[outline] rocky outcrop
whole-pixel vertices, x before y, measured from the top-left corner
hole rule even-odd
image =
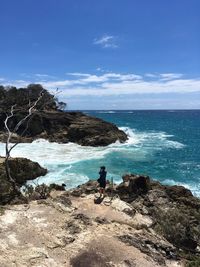
[[[0,141],[4,143],[7,137],[4,122],[6,114],[10,112],[11,106],[15,103],[14,116],[10,118],[8,124],[11,130],[13,132],[18,122],[28,114],[29,104],[29,100],[36,101],[42,90],[43,94],[43,97],[38,103],[32,116],[28,124],[28,129],[26,122],[21,125],[17,131],[17,132],[12,138],[11,142],[31,142],[36,139],[41,138],[47,139],[51,142],[65,143],[72,142],[85,146],[105,146],[117,141],[124,142],[127,140],[127,135],[113,124],[94,117],[89,116],[80,112],[65,112],[59,109],[61,103],[55,101],[54,97],[39,85],[32,85],[25,88],[19,88],[21,89],[12,88],[8,90],[0,87]]]
[[[118,194],[120,195],[121,199],[126,200],[124,201],[130,202],[140,195],[143,194],[147,193],[150,188],[150,178],[147,176],[135,175],[131,174],[129,175],[125,175],[122,177],[123,181],[120,185],[118,185],[116,189]]]
[[[200,233],[200,200],[192,195],[191,191],[181,186],[165,186],[156,181],[150,179],[148,176],[129,174],[122,177],[123,181],[120,185],[107,186],[106,192],[110,197],[119,196],[119,198],[133,207],[130,210],[130,206],[123,210],[127,214],[134,214],[138,213],[144,216],[150,216],[152,223],[150,223],[155,231],[160,234],[175,246],[188,251],[195,251],[200,242],[199,231]],[[92,193],[96,193],[98,185],[96,181],[90,181],[85,184],[78,187],[71,192],[71,195],[78,197],[87,195]],[[135,220],[137,217],[141,220],[140,215],[136,215]]]
[[[36,139],[43,138],[48,140],[51,142],[65,143],[72,142],[85,146],[104,146],[108,145],[117,141],[124,142],[128,139],[125,133],[117,128],[114,124],[103,121],[103,120],[86,115],[80,112],[70,112],[54,111],[50,112],[46,111],[44,112],[37,112],[33,117],[30,123],[27,131],[22,139],[19,132],[18,135],[14,135],[11,141],[14,142],[31,142]],[[0,141],[5,142],[7,136],[6,136],[3,122],[5,118],[5,113],[0,113]],[[20,118],[26,114],[18,113],[12,120],[12,124],[16,125]],[[25,126],[21,126],[21,132],[23,132]]]
[[[24,158],[12,158],[9,160],[9,164],[12,178],[16,181],[17,186],[21,187],[21,186],[25,184],[27,180],[32,180],[47,173],[47,170],[41,167],[37,162],[33,162],[28,159]],[[5,165],[4,158],[0,158],[0,204],[5,204],[9,202],[16,197],[16,192],[14,192],[11,184],[7,179],[5,169]]]
[[[191,191],[181,186],[168,186],[162,185],[158,182],[150,180],[148,176],[131,175],[127,175],[122,179],[124,179],[123,183],[116,187],[116,191],[120,197],[128,202],[142,214],[151,216],[154,222],[154,228],[174,245],[185,250],[194,251],[200,243],[199,233],[200,231],[200,226],[199,222],[200,218],[200,200],[192,195]]]

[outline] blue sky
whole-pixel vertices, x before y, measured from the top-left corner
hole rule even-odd
[[[30,83],[41,83],[50,90],[61,89],[60,98],[68,103],[69,109],[151,109],[200,108],[200,18],[199,14],[200,6],[200,0],[175,0],[171,1],[153,0],[53,0],[0,0],[0,15],[0,83],[6,85],[24,86]]]

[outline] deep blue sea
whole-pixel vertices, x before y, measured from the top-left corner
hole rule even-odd
[[[176,184],[183,185],[192,190],[195,195],[200,196],[200,111],[193,110],[181,111],[170,110],[166,111],[110,111],[83,111],[92,116],[98,117],[110,122],[114,123],[128,134],[129,140],[124,144],[116,143],[104,148],[100,147],[84,147],[74,144],[60,144],[52,143],[42,140],[35,141],[31,144],[19,144],[13,152],[12,156],[23,156],[39,162],[42,165],[48,168],[49,172],[45,177],[39,179],[39,182],[52,183],[50,182],[66,183],[69,188],[82,183],[90,179],[96,179],[98,176],[99,166],[106,165],[108,173],[108,178],[113,177],[115,182],[120,183],[122,174],[129,173],[145,174],[165,184],[173,185]],[[0,143],[0,155],[4,154],[4,146]]]

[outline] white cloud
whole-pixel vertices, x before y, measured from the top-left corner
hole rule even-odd
[[[151,94],[174,93],[183,93],[200,92],[200,77],[193,79],[183,78],[182,74],[173,73],[157,74],[157,78],[151,79],[149,80],[146,75],[143,76],[132,73],[123,74],[125,73],[111,73],[113,72],[96,74],[82,73],[67,73],[70,77],[66,79],[49,80],[45,81],[41,79],[40,81],[36,80],[35,83],[40,83],[46,88],[50,90],[54,90],[58,87],[62,92],[62,97],[85,96],[95,96],[99,97],[110,96],[123,96],[137,94]],[[23,87],[29,84],[35,82],[28,80],[18,80],[10,81],[4,80],[1,84],[8,85],[14,85],[18,87]]]
[[[144,75],[149,78],[155,78],[159,76],[157,74],[147,73]]]
[[[92,74],[82,73],[77,72],[73,72],[71,73],[66,73],[66,75],[75,76],[84,77],[88,77]]]
[[[103,35],[102,37],[94,39],[94,40],[93,44],[102,46],[104,48],[116,48],[119,46],[116,43],[116,37],[111,35]]]
[[[40,74],[38,73],[34,75],[39,78],[45,78],[52,77],[50,75],[46,74]]]
[[[184,75],[180,73],[163,73],[165,74],[160,74],[161,79],[164,80],[169,80],[178,79],[182,77]]]

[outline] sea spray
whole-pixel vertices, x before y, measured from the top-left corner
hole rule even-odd
[[[143,162],[152,161],[156,151],[166,149],[179,149],[185,146],[177,141],[169,140],[174,137],[163,132],[140,132],[134,129],[127,127],[121,127],[121,130],[125,131],[129,138],[127,142],[123,144],[117,142],[106,147],[86,147],[71,143],[63,144],[51,143],[46,140],[39,139],[31,143],[21,143],[13,150],[12,155],[14,157],[25,157],[37,162],[48,169],[48,173],[45,177],[41,177],[36,181],[39,183],[47,183],[47,184],[55,182],[60,184],[65,183],[69,189],[70,188],[87,181],[89,179],[96,179],[98,175],[98,169],[101,164],[106,165],[108,169],[108,179],[112,176],[116,182],[121,182],[121,175],[125,172],[131,172],[134,168],[137,162]],[[0,143],[0,155],[4,155],[4,144]]]

